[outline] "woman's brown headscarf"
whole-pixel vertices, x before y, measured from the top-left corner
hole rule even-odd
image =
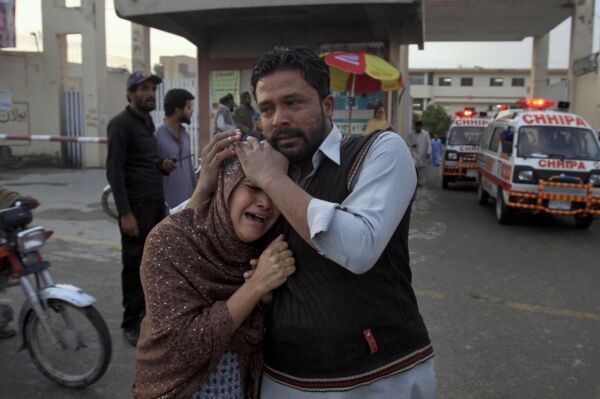
[[[133,391],[135,398],[185,398],[195,391],[217,365],[225,351],[230,350],[237,354],[245,391],[256,394],[258,385],[264,317],[259,305],[238,329],[234,331],[225,301],[244,283],[243,273],[250,269],[249,260],[259,257],[259,250],[253,245],[244,243],[237,238],[228,212],[228,200],[231,193],[244,176],[238,160],[226,161],[219,173],[217,193],[197,209],[186,209],[165,219],[152,230],[146,242],[141,268],[141,275],[146,301],[146,315],[143,321],[135,361],[135,380]]]

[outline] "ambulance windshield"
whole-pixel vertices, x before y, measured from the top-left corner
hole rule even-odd
[[[600,149],[591,130],[578,128],[555,126],[529,126],[520,128],[518,137],[517,148],[517,156],[522,157],[567,159],[586,160],[600,160]]]
[[[447,145],[479,145],[481,137],[486,127],[472,127],[453,127],[450,132]]]

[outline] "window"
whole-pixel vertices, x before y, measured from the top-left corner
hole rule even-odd
[[[429,86],[433,86],[434,84],[434,74],[430,72],[430,73],[427,74],[427,85]]]
[[[455,127],[450,130],[448,137],[448,145],[461,145],[466,146],[475,145],[479,145],[479,144],[484,133],[485,127]]]
[[[178,72],[182,74],[188,74],[189,72],[189,65],[185,63],[178,63]]]
[[[452,78],[448,77],[440,77],[438,80],[438,85],[441,86],[451,86],[452,84]]]
[[[411,85],[424,85],[425,83],[425,78],[424,74],[420,73],[410,73],[409,76],[409,81]]]
[[[501,148],[501,144],[502,138],[501,140],[501,135],[504,129],[503,127],[496,127],[493,132],[493,135],[490,143],[489,148],[492,152],[498,152],[498,149]]]
[[[473,78],[471,77],[462,77],[461,80],[461,86],[473,86]]]
[[[600,160],[600,149],[595,140],[594,133],[587,129],[583,129],[567,127],[545,126],[527,126],[519,129],[517,148],[519,156],[525,157],[542,158],[568,159],[587,160]]]
[[[423,111],[424,105],[424,99],[422,98],[413,98],[412,107],[414,112],[415,111]]]
[[[490,86],[499,87],[500,87],[504,85],[504,78],[495,77],[491,77],[493,78],[490,78]]]
[[[515,87],[524,87],[525,85],[525,78],[512,78],[512,86]]]
[[[481,148],[484,149],[489,148],[489,144],[492,134],[493,130],[491,126],[488,125],[488,127],[486,127],[480,143],[481,143]]]

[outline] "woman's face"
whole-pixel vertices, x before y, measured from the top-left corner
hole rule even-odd
[[[280,211],[275,206],[265,192],[253,184],[248,179],[243,179],[234,189],[231,194],[229,200],[229,212],[236,235],[243,242],[248,243],[256,241],[266,233],[273,225],[280,215]]]

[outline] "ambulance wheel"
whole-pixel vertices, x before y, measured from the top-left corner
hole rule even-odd
[[[585,216],[577,215],[575,217],[575,223],[576,227],[583,229],[586,229],[590,227],[593,221],[593,217],[594,216],[590,215]]]
[[[498,188],[498,195],[496,199],[496,218],[499,224],[510,224],[511,210],[504,202],[502,189]]]
[[[489,197],[489,194],[485,190],[482,185],[481,181],[480,181],[477,186],[477,193],[478,201],[479,205],[483,206],[487,205]]]
[[[446,176],[442,176],[442,189],[446,190],[447,188],[448,190],[448,183],[449,185],[448,178]]]

